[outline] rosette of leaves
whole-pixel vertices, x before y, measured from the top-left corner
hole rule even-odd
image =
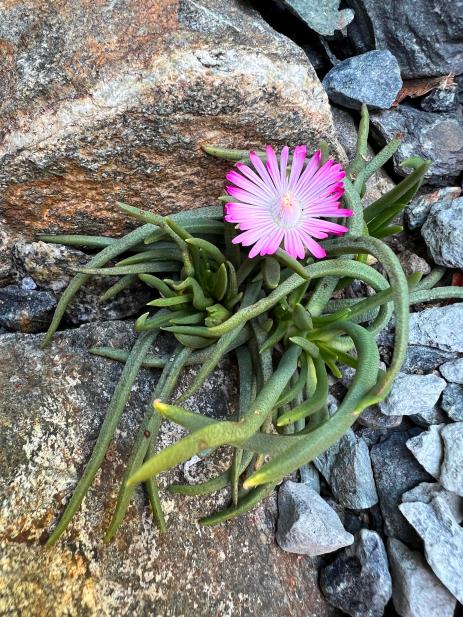
[[[187,495],[204,494],[230,487],[231,506],[200,521],[206,525],[219,523],[249,510],[273,490],[283,477],[312,461],[344,435],[366,407],[385,399],[403,362],[408,344],[409,305],[447,298],[463,298],[461,287],[435,287],[445,272],[440,267],[424,278],[417,274],[406,277],[396,255],[381,239],[402,229],[393,222],[417,191],[430,162],[415,157],[402,163],[413,171],[395,187],[365,209],[361,203],[367,180],[391,158],[401,142],[394,140],[367,162],[368,111],[363,107],[355,158],[346,170],[344,202],[355,215],[346,222],[350,232],[343,237],[323,241],[328,258],[315,262],[309,257],[301,264],[279,249],[275,255],[249,259],[240,247],[230,242],[236,230],[223,222],[223,206],[213,206],[163,217],[120,203],[121,210],[144,224],[120,239],[85,236],[41,236],[42,240],[103,249],[73,278],[62,296],[43,345],[49,344],[71,299],[93,274],[121,277],[103,296],[104,301],[139,279],[154,290],[149,312],[142,315],[134,324],[139,336],[131,351],[100,347],[89,351],[125,364],[92,454],[70,500],[48,542],[54,544],[67,527],[89,489],[107,450],[141,366],[163,369],[135,439],[121,484],[116,509],[104,539],[114,538],[139,483],[144,483],[157,526],[165,526],[155,477],[198,454],[205,456],[224,445],[235,448],[230,469],[199,485],[170,485],[170,491]],[[200,387],[225,355],[235,354],[239,371],[239,407],[233,420],[217,420],[188,410],[182,406]],[[334,416],[327,413],[328,374],[339,377],[342,364],[355,368],[355,377]],[[387,371],[382,371],[375,337],[395,315],[395,345]],[[156,440],[163,417],[185,427],[190,434],[157,453]],[[172,356],[153,356],[149,351],[161,329],[171,332],[178,344]],[[186,365],[200,366],[192,385],[176,400],[170,400],[179,376]],[[354,281],[360,281],[375,292],[364,297],[333,299]],[[232,161],[247,160],[248,152],[207,147],[205,152]]]

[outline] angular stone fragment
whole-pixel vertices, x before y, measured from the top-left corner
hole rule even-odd
[[[428,94],[421,100],[420,105],[423,110],[430,112],[451,112],[456,110],[458,106],[457,88],[455,87],[443,89],[439,88],[435,89]]]
[[[10,285],[0,289],[0,325],[10,330],[29,333],[45,331],[50,323],[57,303],[56,297],[51,293],[47,291],[28,290],[14,285]]]
[[[452,420],[457,421],[463,421],[463,385],[453,383],[449,383],[442,394],[441,407]]]
[[[413,230],[422,226],[426,220],[432,207],[436,203],[438,203],[450,201],[460,196],[461,192],[461,187],[446,187],[435,190],[429,193],[421,194],[414,198],[410,204],[406,208],[404,212],[404,217],[409,228]]]
[[[438,369],[441,363],[454,358],[454,354],[451,352],[447,352],[433,347],[429,347],[421,345],[408,345],[406,358],[401,370],[404,372],[420,374],[428,373]]]
[[[430,483],[424,482],[413,488],[402,495],[402,502],[417,502],[430,503],[435,496],[440,495],[447,503],[450,510],[458,523],[460,523],[463,519],[463,498],[458,495],[443,488],[441,484],[437,483]]]
[[[449,185],[449,179],[455,179],[459,176],[463,163],[463,120],[458,114],[454,113],[435,114],[419,110],[407,105],[401,105],[395,109],[371,115],[372,131],[381,146],[399,134],[403,135],[403,142],[393,157],[394,167],[397,174],[404,176],[409,170],[400,166],[401,162],[413,155],[433,162],[424,176],[428,183],[436,186]]]
[[[392,574],[392,598],[395,610],[402,617],[449,617],[453,617],[456,604],[456,600],[451,594],[440,582],[429,567],[421,553],[417,551],[412,551],[404,544],[398,540],[389,537],[387,545],[390,566]]]
[[[403,493],[415,487],[422,482],[431,482],[432,478],[421,466],[406,447],[406,441],[417,434],[418,430],[404,432],[394,431],[383,441],[371,447],[371,458],[380,505],[384,520],[386,534],[410,544],[417,544],[417,537],[399,510],[397,505],[401,503]]]
[[[411,503],[404,503],[399,506],[402,513],[417,532],[424,542],[425,557],[435,574],[453,595],[461,602],[463,601],[463,578],[461,574],[463,570],[463,531],[454,518],[445,500],[440,496],[436,496],[429,504],[417,502]]]
[[[423,375],[419,375],[399,373],[394,382],[391,392],[383,402],[379,403],[379,407],[382,413],[386,415],[412,415],[425,413],[432,409],[437,402],[446,384],[445,380],[433,374]]]
[[[388,568],[387,556],[382,539],[376,532],[363,529],[356,535],[354,544],[340,552],[336,559],[321,571],[320,583],[323,593],[330,603],[352,617],[381,617],[384,613],[384,609],[391,596],[391,578]]]
[[[339,518],[335,511],[322,499],[318,493],[305,484],[286,481],[279,490],[278,497],[278,509],[279,513],[276,539],[281,548],[289,552],[305,555],[314,556],[332,552],[352,543],[354,539],[352,535],[345,531]]]
[[[334,65],[324,78],[322,83],[330,99],[334,102],[349,108],[360,109],[363,102],[371,109],[389,109],[402,86],[402,80],[400,74],[400,69],[394,56],[388,50],[376,50],[349,58]]]
[[[443,428],[441,434],[444,445],[444,456],[440,474],[440,481],[445,488],[463,497],[463,422],[458,422],[450,424]]]
[[[458,358],[458,359],[447,362],[443,364],[439,367],[439,371],[446,381],[458,384],[463,384],[463,358]]]
[[[427,472],[437,479],[439,478],[444,455],[444,449],[441,434],[442,430],[446,425],[444,424],[430,426],[429,429],[410,439],[406,443],[407,447]]]
[[[371,464],[368,447],[361,437],[357,437],[353,431],[349,430],[339,441],[314,460],[315,465],[322,474],[329,485],[337,502],[344,507],[351,509],[366,509],[376,504],[378,500]]]
[[[353,11],[349,9],[339,10],[340,0],[326,0],[322,5],[316,0],[283,0],[283,4],[287,6],[295,12],[297,16],[305,22],[311,29],[320,34],[332,36],[336,30],[342,30],[351,22],[354,17]]]
[[[410,315],[409,343],[413,345],[421,345],[433,347],[446,351],[457,352],[463,352],[463,329],[461,325],[463,322],[463,303],[456,303],[451,305],[440,307],[432,307]]]
[[[427,218],[421,230],[422,235],[430,255],[436,264],[452,268],[463,268],[463,198],[458,198],[451,201],[438,203],[433,205]]]

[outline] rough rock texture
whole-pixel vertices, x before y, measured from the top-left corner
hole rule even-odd
[[[446,187],[441,189],[440,189],[420,195],[413,200],[404,211],[404,218],[409,228],[414,229],[421,227],[426,220],[433,205],[437,203],[446,202],[453,200],[460,196],[461,192],[461,187]]]
[[[420,105],[423,110],[430,112],[444,112],[455,111],[458,106],[458,99],[456,86],[452,88],[447,88],[443,89],[439,88],[432,91],[421,100]]]
[[[402,85],[399,66],[394,56],[388,50],[377,50],[349,58],[334,65],[324,78],[322,83],[331,101],[349,108],[360,109],[363,102],[371,109],[389,109],[394,101]]]
[[[437,369],[444,361],[454,359],[454,353],[422,345],[409,345],[407,351],[406,359],[402,367],[403,372],[420,374],[427,373]]]
[[[452,201],[437,203],[432,206],[426,221],[421,230],[422,235],[430,255],[436,264],[452,268],[463,268],[463,198],[459,198]]]
[[[402,617],[453,617],[457,601],[439,581],[430,569],[421,553],[411,550],[403,543],[394,539],[389,539],[387,545],[390,566],[392,574],[392,598],[395,610]]]
[[[436,496],[429,504],[417,502],[413,503],[405,503],[400,506],[401,511],[423,540],[426,559],[436,575],[452,594],[461,602],[463,601],[463,578],[460,574],[463,570],[463,530],[457,523],[444,499],[440,496]]]
[[[407,543],[415,544],[417,539],[413,531],[398,509],[403,493],[415,487],[422,482],[431,482],[432,478],[419,464],[406,447],[406,441],[417,434],[419,430],[402,432],[394,431],[383,441],[373,446],[371,450],[371,458],[386,534],[399,539]]]
[[[323,569],[320,578],[320,584],[324,594],[330,602],[352,617],[381,617],[384,613],[384,608],[391,596],[391,578],[388,568],[387,556],[382,539],[376,532],[363,529],[356,536],[355,543],[341,552],[332,564]]]
[[[395,428],[401,424],[403,416],[399,415],[387,415],[382,413],[377,405],[375,405],[365,409],[362,413],[358,420],[360,424],[373,429],[386,429]]]
[[[354,17],[353,11],[349,9],[339,10],[340,0],[325,0],[322,6],[317,0],[283,0],[283,4],[288,7],[313,30],[318,33],[324,35],[333,35],[336,30],[342,30],[351,22]]]
[[[281,548],[288,552],[304,555],[315,556],[332,552],[352,543],[354,539],[350,533],[346,532],[337,514],[326,501],[322,499],[318,493],[306,484],[286,481],[279,490],[278,497],[278,523],[276,535],[276,539]]]
[[[199,499],[174,496],[162,490],[161,497],[170,529],[162,536],[153,527],[144,497],[139,491],[119,534],[111,545],[104,545],[101,539],[115,505],[118,486],[142,409],[151,394],[158,372],[142,372],[105,461],[103,470],[63,539],[51,551],[40,544],[63,509],[89,455],[121,367],[115,363],[89,355],[85,350],[93,344],[129,348],[133,339],[130,323],[111,322],[60,333],[48,350],[39,350],[40,335],[7,335],[0,337],[0,570],[0,614],[76,616],[124,615],[178,617],[182,615],[271,615],[277,610],[289,615],[325,617],[337,614],[325,602],[316,584],[316,568],[309,559],[284,553],[274,543],[275,501],[271,499],[251,513],[234,522],[211,528],[200,527],[195,520],[229,502],[225,493]],[[191,409],[201,408],[209,413],[225,414],[235,407],[233,368],[224,364],[191,402]],[[165,446],[184,433],[180,428],[164,423],[160,442]],[[162,487],[173,481],[184,481],[181,470],[161,477]],[[217,472],[229,459],[223,451],[214,462]],[[204,461],[202,479],[212,474],[211,464]],[[184,389],[194,374],[188,370],[179,387]]]
[[[423,375],[406,374],[401,372],[397,376],[390,393],[386,399],[378,405],[381,411],[384,415],[407,415],[424,414],[434,407],[446,385],[445,380],[433,374]],[[411,392],[414,396],[409,396]]]
[[[446,426],[443,424],[430,426],[428,430],[408,440],[406,443],[407,448],[412,452],[416,459],[424,468],[429,473],[438,480],[439,478],[444,455],[444,448],[441,435],[442,429]]]
[[[430,308],[410,315],[410,320],[409,343],[413,345],[422,345],[437,348],[446,351],[459,352],[463,352],[463,328],[460,327],[463,322],[463,303],[456,303],[448,306]]]
[[[17,281],[29,276],[43,290],[47,290],[58,294],[62,292],[74,275],[74,268],[83,267],[89,260],[89,255],[79,250],[66,246],[41,242],[32,242],[18,241],[14,246],[12,251],[15,276]],[[65,315],[71,324],[77,325],[90,321],[100,321],[120,319],[136,315],[150,298],[150,293],[147,287],[136,281],[128,288],[119,293],[116,297],[104,302],[100,301],[100,296],[112,285],[117,281],[119,277],[91,277],[66,309]]]
[[[459,358],[442,364],[439,368],[441,375],[449,382],[459,384],[463,384],[463,358]]]
[[[329,485],[336,500],[341,506],[351,509],[363,509],[370,508],[378,502],[378,498],[375,486],[368,447],[362,437],[357,437],[353,431],[349,430],[341,439],[324,453],[315,459],[314,463]]]
[[[0,18],[1,72],[4,77],[3,91],[8,93],[0,110],[0,131],[4,138],[0,153],[0,206],[8,226],[33,233],[42,230],[115,234],[126,228],[127,218],[118,213],[114,203],[118,200],[148,207],[162,213],[206,205],[223,191],[225,165],[201,152],[201,146],[212,143],[228,147],[261,147],[267,143],[307,144],[314,147],[322,137],[336,144],[327,97],[303,50],[270,28],[258,14],[239,0],[180,1],[170,0],[126,1],[122,3],[89,3],[85,0],[46,2],[40,0],[12,1],[3,6]]]
[[[440,477],[440,481],[445,488],[463,497],[463,422],[458,422],[447,426],[442,430],[441,434],[444,445],[444,454]]]
[[[443,488],[441,484],[437,483],[431,483],[423,482],[413,489],[408,491],[402,495],[402,502],[417,502],[430,503],[435,496],[440,495],[447,503],[452,514],[459,524],[463,519],[463,498]]]
[[[425,159],[430,159],[432,163],[425,175],[428,183],[441,186],[449,183],[449,178],[455,178],[460,175],[463,164],[463,121],[459,115],[454,113],[446,113],[438,114],[421,111],[406,105],[402,105],[393,110],[372,114],[371,119],[373,132],[382,146],[398,134],[403,134],[403,141],[393,158],[395,171],[400,175],[406,175],[408,170],[399,166],[400,162],[412,156],[420,156]]]
[[[15,285],[10,285],[0,289],[0,325],[10,330],[25,332],[37,332],[45,330],[51,321],[53,313],[57,303],[55,296],[49,292],[24,289]]]
[[[362,36],[353,38],[354,43],[360,51],[365,51],[365,47],[370,48],[388,49],[397,57],[404,78],[413,78],[463,73],[463,46],[459,24],[463,18],[463,4],[461,0],[451,3],[444,3],[440,0],[420,0],[419,10],[415,0],[390,0],[386,2],[377,2],[377,0],[349,0],[346,4],[355,10],[355,19],[353,24],[361,28]]]
[[[453,383],[449,383],[442,394],[441,407],[452,420],[457,421],[463,421],[463,385]]]

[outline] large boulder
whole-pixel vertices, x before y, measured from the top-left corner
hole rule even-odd
[[[109,322],[61,332],[46,351],[39,350],[41,335],[0,335],[0,563],[0,615],[90,615],[119,615],[142,616],[218,615],[265,616],[275,614],[332,617],[338,613],[323,600],[317,585],[317,565],[308,558],[283,552],[273,540],[277,506],[272,498],[244,517],[216,527],[201,527],[196,519],[227,504],[230,497],[223,492],[204,498],[181,497],[160,491],[168,526],[167,532],[160,535],[153,525],[145,499],[139,491],[113,544],[105,545],[101,539],[115,505],[118,487],[144,405],[149,398],[159,373],[142,370],[97,480],[61,541],[51,549],[41,545],[66,504],[92,448],[121,367],[115,363],[88,354],[87,348],[97,344],[129,349],[133,341],[132,327],[126,322]],[[189,403],[189,407],[223,415],[232,411],[236,400],[232,366],[223,364]],[[161,477],[161,485],[190,478],[203,479],[213,471],[208,461],[200,461],[185,473],[180,469]],[[166,421],[160,438],[163,446],[179,438],[183,431]],[[220,471],[229,458],[223,448],[214,463]],[[187,370],[180,387],[184,388],[192,378],[193,371]]]
[[[115,201],[124,201],[163,213],[209,204],[223,191],[225,163],[220,163],[200,150],[204,144],[219,144],[226,147],[259,148],[270,142],[277,145],[305,143],[312,149],[323,138],[337,145],[326,95],[303,50],[268,26],[258,13],[237,0],[211,0],[205,3],[170,0],[127,1],[122,4],[59,0],[49,4],[36,0],[0,2],[0,71],[3,76],[0,133],[4,139],[0,151],[0,210],[9,228],[32,233],[48,230],[93,233],[120,233],[127,225],[126,217],[118,213]]]

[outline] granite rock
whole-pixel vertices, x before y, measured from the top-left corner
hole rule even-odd
[[[438,368],[441,374],[447,382],[459,384],[463,384],[463,358],[458,358],[443,364]]]
[[[438,495],[440,495],[446,502],[452,514],[459,524],[463,519],[463,498],[456,494],[447,490],[438,483],[430,483],[424,482],[413,488],[402,495],[402,503],[413,502],[431,503],[432,499]]]
[[[116,200],[164,213],[207,205],[222,192],[228,164],[203,153],[202,146],[214,143],[223,147],[260,148],[266,144],[307,144],[310,152],[322,138],[333,144],[336,155],[342,156],[333,127],[327,97],[303,49],[272,29],[254,9],[239,0],[217,0],[182,2],[175,0],[155,0],[89,4],[86,0],[44,2],[40,0],[11,0],[0,14],[2,50],[0,69],[5,78],[0,116],[0,132],[4,137],[0,151],[0,198],[6,227],[33,235],[40,231],[115,235],[127,229],[132,223],[117,210]]]
[[[280,547],[285,551],[313,557],[335,551],[352,543],[354,539],[350,533],[346,532],[337,514],[325,500],[314,490],[306,484],[286,481],[279,490],[278,497],[278,521],[276,539]]]
[[[444,449],[441,435],[442,429],[446,426],[444,424],[430,426],[429,429],[410,439],[406,443],[407,448],[412,452],[416,459],[424,468],[427,472],[431,474],[434,478],[439,479],[444,455]]]
[[[449,383],[442,394],[441,406],[450,419],[456,421],[463,421],[463,385],[453,383]]]
[[[444,453],[443,462],[440,475],[440,480],[444,488],[457,494],[463,497],[463,422],[458,422],[447,425],[441,432],[444,447]]]
[[[402,515],[398,507],[401,502],[403,493],[415,487],[422,482],[431,482],[432,478],[421,466],[406,447],[406,441],[417,434],[419,430],[403,431],[394,431],[383,441],[371,447],[371,458],[380,505],[384,521],[386,535],[396,538],[413,545],[417,545],[417,537],[410,526]]]
[[[328,601],[348,615],[355,617],[381,617],[392,593],[391,582],[386,551],[381,537],[375,532],[363,528],[356,536],[354,545],[342,550],[331,564],[322,569],[320,579],[320,585],[324,594]]]
[[[404,135],[401,145],[393,157],[394,169],[397,174],[403,176],[410,172],[405,168],[400,166],[401,162],[411,156],[418,156],[433,161],[425,175],[427,183],[437,186],[448,185],[450,179],[455,179],[460,175],[463,164],[463,120],[457,113],[445,113],[439,114],[422,111],[407,105],[400,105],[397,109],[371,114],[372,131],[381,146],[399,134]]]
[[[330,487],[334,497],[339,504],[346,508],[358,510],[370,508],[378,502],[378,498],[372,471],[368,447],[361,437],[357,437],[353,431],[349,430],[339,441],[314,460],[315,466],[324,477]]]
[[[116,539],[108,545],[101,540],[115,506],[117,492],[144,406],[149,399],[160,372],[142,370],[103,464],[103,469],[65,535],[52,550],[40,546],[66,504],[92,448],[122,366],[87,353],[90,346],[105,345],[129,349],[135,339],[130,322],[109,322],[58,333],[49,349],[40,350],[41,335],[8,334],[0,337],[0,583],[0,615],[115,615],[141,617],[154,614],[175,617],[180,615],[269,616],[277,605],[284,614],[299,616],[335,617],[336,611],[325,602],[317,584],[317,567],[310,559],[282,552],[274,542],[276,503],[272,497],[247,515],[216,527],[199,526],[197,519],[230,503],[224,491],[208,497],[192,498],[169,494],[164,488],[172,482],[185,482],[180,468],[160,476],[161,498],[169,529],[162,535],[154,527],[143,492],[138,491]],[[218,368],[188,406],[222,418],[235,410],[236,398],[233,366],[226,362]],[[161,428],[160,443],[163,448],[185,434],[181,428],[166,421]],[[226,467],[230,459],[222,449],[203,473],[209,478]],[[180,385],[186,388],[194,376],[194,369],[187,369]],[[160,339],[153,353],[167,352],[168,341]]]
[[[452,360],[454,357],[454,353],[438,349],[434,347],[430,347],[422,345],[408,345],[406,358],[401,370],[404,372],[411,373],[422,374],[431,372],[439,368],[442,363],[448,360]]]
[[[449,617],[453,617],[456,605],[456,600],[440,582],[429,567],[421,553],[417,551],[412,551],[404,544],[398,540],[390,538],[387,543],[388,554],[392,577],[392,598],[395,609],[400,617]]]
[[[446,351],[463,353],[463,330],[460,326],[463,321],[463,303],[456,303],[451,305],[440,307],[432,307],[410,315],[410,320],[409,343],[413,345],[422,345],[432,347]]]
[[[434,573],[459,602],[463,602],[463,578],[460,574],[463,570],[463,530],[458,524],[452,514],[445,500],[441,496],[437,496],[428,504],[420,502],[404,503],[399,506],[402,513],[423,540],[426,560],[431,567]]]
[[[402,85],[399,66],[394,56],[388,50],[376,50],[349,58],[336,64],[325,76],[322,83],[331,101],[349,108],[360,109],[363,102],[371,109],[389,109],[394,101]]]
[[[386,415],[411,415],[424,414],[434,407],[446,385],[445,380],[433,374],[423,375],[408,374],[402,372],[397,375],[389,395],[383,402],[379,403],[379,407],[382,413]]]
[[[463,198],[458,198],[451,201],[437,203],[432,206],[429,214],[421,230],[421,234],[426,244],[429,253],[436,264],[452,268],[463,268]]]
[[[404,218],[410,230],[419,228],[424,224],[434,204],[438,203],[451,201],[461,195],[461,187],[446,187],[422,194],[420,194],[412,200],[412,202],[404,209]]]
[[[376,48],[390,50],[397,58],[404,78],[409,79],[450,74],[458,75],[463,73],[463,46],[459,24],[463,18],[463,3],[459,0],[451,4],[446,4],[438,0],[421,0],[418,11],[415,0],[391,0],[387,2],[378,2],[374,0],[349,0],[345,5],[354,9],[355,17],[352,25],[361,30],[357,35],[349,29],[349,35],[359,51]]]
[[[449,88],[441,88],[435,89],[425,96],[423,98],[420,103],[421,108],[425,111],[432,112],[451,112],[456,110],[458,106],[457,87],[451,87]]]
[[[51,321],[53,313],[57,303],[56,297],[51,293],[47,291],[27,290],[15,285],[9,285],[0,289],[0,325],[10,330],[28,333],[40,332],[46,330]]]

